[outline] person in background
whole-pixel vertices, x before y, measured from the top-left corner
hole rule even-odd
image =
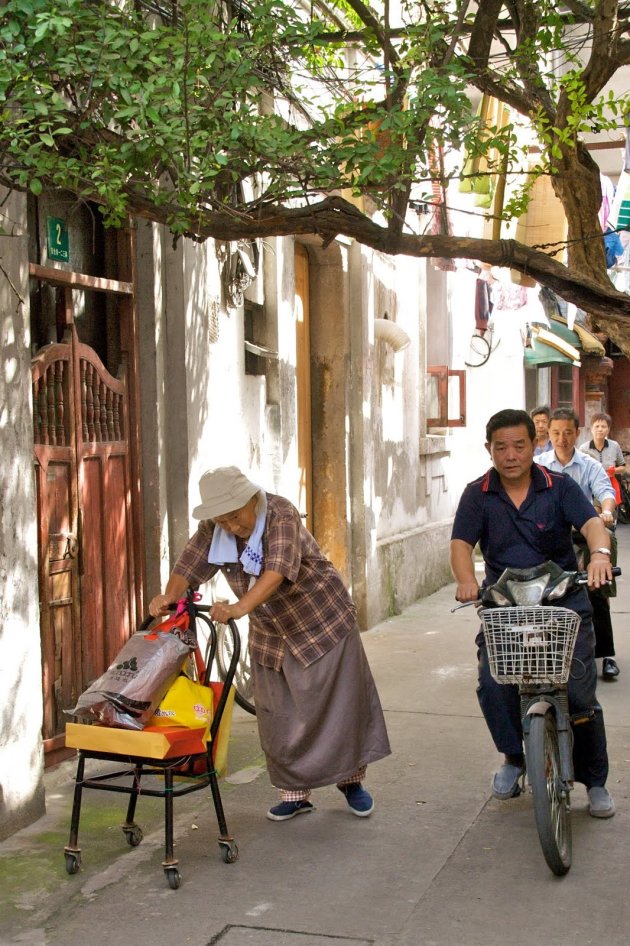
[[[535,427],[527,411],[506,409],[490,417],[486,427],[486,447],[492,459],[492,469],[466,486],[456,511],[451,538],[451,566],[456,583],[456,600],[461,602],[478,601],[480,589],[475,570],[474,551],[478,542],[485,564],[484,586],[495,583],[506,568],[529,568],[551,560],[564,570],[576,570],[576,561],[571,534],[571,526],[582,533],[592,554],[587,573],[589,587],[599,587],[611,580],[609,535],[591,503],[570,477],[547,471],[534,462]],[[581,620],[574,657],[581,662],[581,673],[571,676],[568,684],[569,712],[588,712],[589,720],[574,727],[573,755],[576,781],[584,783],[588,792],[590,816],[609,819],[616,811],[607,787],[608,761],[603,713],[596,697],[595,644],[588,597],[582,587],[577,587],[556,603],[579,613]],[[491,677],[483,630],[476,637],[478,649],[478,701],[498,752],[504,753],[504,762],[492,779],[492,793],[501,800],[516,797],[520,792],[519,782],[525,770],[520,703],[517,685],[500,685]]]
[[[626,471],[626,464],[622,449],[619,443],[608,436],[611,428],[611,416],[604,412],[594,413],[591,422],[591,431],[592,439],[580,445],[579,449],[599,462],[611,477]]]
[[[575,449],[580,420],[572,409],[559,408],[551,414],[549,425],[549,435],[554,448],[535,457],[536,461],[550,470],[567,474],[578,483],[587,499],[594,502],[601,508],[600,517],[608,528],[613,529],[616,504],[614,490],[609,477],[600,463],[580,450]],[[596,640],[595,656],[602,659],[602,678],[606,681],[614,681],[620,672],[615,659],[615,650],[609,600],[609,589],[605,588],[589,588],[589,597],[593,611],[593,622]],[[583,544],[580,535],[574,535],[578,548],[582,548]],[[585,566],[588,557],[586,549]]]
[[[550,413],[549,406],[542,405],[535,408],[530,412],[530,416],[533,420],[536,432],[536,444],[534,454],[536,456],[553,448],[548,435],[548,428]]]
[[[170,605],[221,571],[237,599],[234,603],[216,602],[210,612],[211,620],[223,623],[249,615],[249,645],[258,730],[272,784],[280,789],[281,801],[267,811],[268,819],[281,822],[315,809],[310,800],[311,788],[336,784],[352,813],[363,818],[373,813],[374,801],[362,784],[367,765],[391,753],[381,705],[363,647],[356,619],[356,609],[338,571],[326,557],[303,524],[297,509],[286,499],[267,492],[233,466],[207,471],[198,483],[202,502],[191,513],[201,523],[176,562],[163,594],[153,598],[148,609],[154,617],[167,613]]]

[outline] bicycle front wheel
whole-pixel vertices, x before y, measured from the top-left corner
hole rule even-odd
[[[528,779],[532,789],[535,818],[540,841],[545,859],[552,872],[558,876],[566,874],[570,868],[572,856],[572,841],[570,815],[569,791],[561,775],[558,735],[554,713],[549,711],[543,716],[532,716],[525,748]]]

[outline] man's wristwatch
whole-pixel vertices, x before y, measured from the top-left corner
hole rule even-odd
[[[607,548],[603,547],[599,547],[592,550],[590,550],[590,554],[592,555],[596,553],[601,553],[606,555],[609,556],[611,555],[611,550]]]

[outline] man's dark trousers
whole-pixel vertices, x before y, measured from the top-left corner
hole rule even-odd
[[[587,788],[605,785],[608,773],[608,761],[603,713],[596,696],[597,671],[594,657],[595,639],[588,596],[584,590],[579,589],[558,602],[564,607],[568,607],[580,614],[581,619],[568,686],[569,706],[571,714],[591,710],[595,713],[592,719],[574,726],[574,746],[573,753],[575,780],[584,783]],[[478,679],[477,696],[485,719],[498,751],[508,755],[518,755],[523,753],[520,701],[517,685],[498,684],[491,676],[483,633],[481,631],[476,638],[478,649]]]

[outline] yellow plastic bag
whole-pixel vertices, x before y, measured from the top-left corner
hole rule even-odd
[[[223,712],[214,743],[212,752],[214,766],[218,776],[223,776],[227,773],[228,765],[228,751],[234,702],[235,694],[235,687],[231,686]],[[217,705],[221,695],[223,684],[219,683],[211,683],[210,685],[215,692],[215,697]]]
[[[184,675],[179,675],[164,697],[154,715],[149,721],[148,726],[174,726],[197,727],[204,722],[209,728],[213,715],[213,692],[211,688],[194,681]]]

